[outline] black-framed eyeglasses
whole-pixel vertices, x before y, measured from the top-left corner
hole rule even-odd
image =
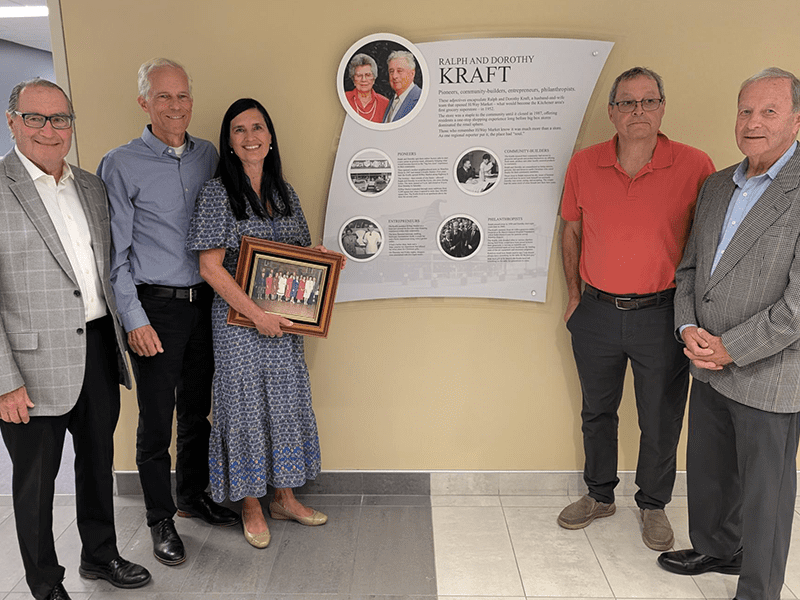
[[[617,107],[620,112],[625,113],[629,113],[634,111],[637,104],[641,104],[642,109],[646,111],[652,111],[657,110],[664,100],[663,98],[646,98],[638,101],[630,100],[626,100],[614,102],[610,102],[609,104]]]
[[[56,114],[47,116],[36,113],[22,113],[18,111],[13,111],[13,113],[21,117],[25,125],[30,128],[39,129],[43,128],[49,120],[53,129],[61,130],[70,128],[75,118],[73,115],[63,114]]]

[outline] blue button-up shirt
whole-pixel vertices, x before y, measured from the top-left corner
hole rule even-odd
[[[748,160],[746,159],[738,166],[733,175],[733,180],[736,186],[727,210],[723,227],[711,270],[712,274],[741,223],[752,208],[780,171],[794,154],[798,142],[794,142],[787,150],[766,172],[758,176],[747,178]]]
[[[111,280],[124,328],[128,331],[150,324],[138,298],[136,284],[148,284],[187,287],[201,282],[197,255],[185,249],[188,229],[197,197],[204,183],[213,176],[218,160],[218,153],[210,142],[187,135],[185,149],[179,158],[174,149],[155,137],[147,125],[141,137],[109,152],[99,164],[97,173],[105,182],[109,196],[112,240]]]

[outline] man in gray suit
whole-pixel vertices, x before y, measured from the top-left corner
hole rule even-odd
[[[60,462],[66,429],[72,433],[75,451],[76,501],[77,523],[82,543],[79,573],[87,579],[103,578],[119,588],[144,586],[151,578],[147,570],[120,557],[116,543],[113,501],[113,434],[119,414],[121,380],[130,388],[130,377],[122,357],[123,339],[109,278],[110,238],[107,200],[101,179],[65,162],[71,143],[74,114],[69,100],[59,86],[39,78],[17,85],[11,93],[6,117],[16,147],[0,160],[0,419],[0,431],[13,462],[13,498],[17,533],[28,584],[35,598],[69,599],[62,584],[66,570],[58,564],[52,530],[54,485]]]
[[[692,575],[707,572],[740,573],[736,595],[737,600],[779,600],[784,578],[795,504],[800,402],[800,153],[796,139],[800,124],[800,81],[790,73],[772,67],[745,81],[739,93],[736,132],[737,144],[747,159],[709,177],[700,193],[692,232],[676,277],[675,322],[692,363],[693,382],[690,402],[687,471],[690,537],[694,548],[661,554],[657,562],[668,571]]]

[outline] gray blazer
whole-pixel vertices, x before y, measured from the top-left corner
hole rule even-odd
[[[675,325],[696,324],[721,338],[734,362],[718,372],[690,367],[693,377],[709,384],[720,393],[742,404],[766,411],[781,413],[800,412],[800,149],[798,149],[743,220],[713,274],[709,275],[720,236],[727,208],[735,187],[732,178],[736,165],[709,176],[700,192],[693,226],[683,259],[676,273]]]
[[[54,416],[64,414],[75,405],[82,386],[86,356],[85,314],[82,297],[71,265],[47,211],[27,171],[13,150],[0,160],[0,395],[25,385],[35,407],[29,412],[33,416]],[[131,388],[131,378],[123,357],[124,339],[109,278],[110,246],[108,203],[103,184],[98,177],[73,166],[77,192],[89,224],[95,258],[109,312],[114,316],[121,383]]]

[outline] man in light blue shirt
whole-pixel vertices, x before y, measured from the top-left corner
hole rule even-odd
[[[687,485],[691,549],[663,553],[657,561],[665,570],[693,576],[710,571],[739,575],[735,597],[739,600],[779,600],[785,574],[796,499],[796,459],[800,437],[800,153],[796,139],[800,126],[800,80],[787,71],[771,67],[744,82],[739,93],[736,132],[737,144],[747,160],[709,176],[699,196],[693,227],[684,257],[676,273],[675,321],[691,362],[692,382],[687,453]]]
[[[139,69],[139,104],[151,118],[141,137],[107,153],[98,167],[98,174],[104,180],[109,194],[112,241],[111,277],[136,374],[139,415],[136,456],[156,558],[167,566],[183,563],[186,551],[174,526],[173,516],[198,517],[213,525],[234,525],[240,521],[237,514],[214,503],[205,492],[209,482],[208,465],[209,414],[213,371],[210,313],[213,290],[202,280],[196,255],[185,250],[185,241],[196,198],[204,183],[213,176],[219,156],[211,143],[186,134],[192,115],[193,102],[188,74],[181,65],[166,59],[153,59]],[[171,492],[169,445],[171,440],[173,414],[177,408],[177,510]]]

